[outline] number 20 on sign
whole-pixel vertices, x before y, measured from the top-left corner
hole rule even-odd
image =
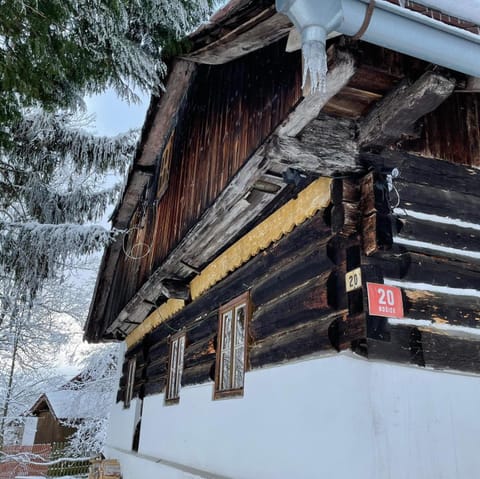
[[[374,283],[367,283],[368,302],[370,315],[394,318],[402,318],[404,315],[402,293],[401,289],[397,287]]]

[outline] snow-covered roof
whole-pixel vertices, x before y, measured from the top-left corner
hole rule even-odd
[[[434,8],[450,15],[475,23],[480,25],[480,0],[459,0],[455,1],[449,0],[416,0],[416,2],[429,7]]]
[[[105,417],[106,413],[101,405],[106,403],[103,397],[104,393],[94,392],[86,390],[67,390],[62,390],[45,393],[39,398],[29,412],[34,414],[39,406],[45,401],[51,412],[57,419],[68,420]]]

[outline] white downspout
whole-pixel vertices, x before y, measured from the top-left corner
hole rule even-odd
[[[373,11],[366,30],[362,36],[362,40],[384,47],[476,77],[480,77],[480,36],[435,20],[423,15],[382,0],[375,0]],[[323,87],[323,79],[315,80],[316,76],[324,75],[323,60],[310,57],[318,53],[319,45],[323,45],[322,55],[324,55],[325,36],[334,30],[351,37],[358,33],[366,17],[369,0],[276,0],[276,6],[278,11],[287,15],[302,35],[302,44],[305,60],[305,71],[311,75],[313,89]]]

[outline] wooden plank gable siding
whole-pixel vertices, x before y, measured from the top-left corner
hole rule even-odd
[[[164,152],[157,152],[162,160],[157,162],[155,179],[139,202],[130,224],[127,251],[135,245],[144,243],[146,249],[138,248],[139,252],[149,249],[149,253],[141,259],[132,259],[121,255],[113,279],[105,321],[106,327],[111,324],[123,308],[186,233],[198,220],[202,214],[221,192],[239,169],[284,118],[301,97],[301,74],[299,53],[285,53],[285,41],[281,41],[262,50],[225,65],[199,67],[176,126]],[[165,173],[163,165],[169,161],[171,165],[167,189],[159,188],[159,181]]]
[[[419,139],[405,142],[404,148],[413,152],[430,157],[441,158],[452,162],[469,166],[480,167],[480,93],[457,92],[442,104],[439,108],[422,119],[422,126]]]
[[[325,220],[329,210],[322,210],[283,238],[249,261],[187,306],[168,321],[160,325],[127,352],[126,360],[138,354],[142,365],[134,395],[161,393],[165,387],[168,357],[168,337],[176,331],[185,330],[187,337],[182,386],[213,381],[214,376],[219,308],[246,291],[250,292],[253,313],[248,329],[248,368],[257,368],[312,354],[334,354],[337,341],[331,335],[336,320],[343,320],[346,313],[345,295],[339,295],[337,277],[343,277],[345,269],[345,258],[336,253],[338,246],[334,241],[331,229]],[[117,400],[122,400],[126,382],[125,367]]]

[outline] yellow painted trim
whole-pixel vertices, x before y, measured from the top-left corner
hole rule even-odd
[[[286,234],[292,231],[295,227],[314,215],[319,210],[328,206],[330,199],[330,192],[331,178],[319,178],[298,194],[297,198],[288,202],[235,243],[204,269],[201,274],[194,278],[190,284],[191,299],[196,299],[208,289],[253,257]]]
[[[235,243],[211,263],[195,278],[190,282],[190,289],[192,300],[196,299],[210,288],[253,257],[312,216],[318,211],[328,206],[330,199],[331,178],[319,178],[298,194],[297,198],[290,201],[276,211]],[[182,309],[186,305],[183,300],[170,299],[149,316],[134,330],[126,338],[127,348],[130,348],[156,327]]]
[[[185,301],[178,299],[170,299],[163,304],[152,313],[138,326],[125,338],[127,348],[129,348],[138,342],[151,331],[159,325],[185,307]]]

